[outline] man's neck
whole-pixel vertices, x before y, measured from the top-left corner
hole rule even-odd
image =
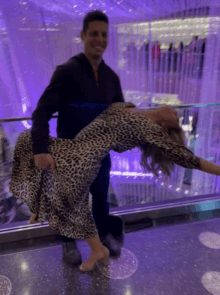
[[[98,59],[94,59],[90,57],[87,53],[84,52],[84,54],[89,61],[93,69],[97,70],[102,59],[103,58]]]

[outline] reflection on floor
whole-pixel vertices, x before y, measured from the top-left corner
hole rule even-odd
[[[1,294],[26,295],[67,295],[75,294],[106,295],[110,294],[117,295],[153,295],[157,294],[172,295],[197,295],[220,294],[220,265],[219,261],[220,253],[220,218],[203,221],[168,225],[160,227],[144,229],[126,234],[121,258],[117,260],[111,260],[109,270],[103,269],[100,264],[92,273],[80,273],[77,267],[65,263],[62,259],[62,250],[60,245],[14,253],[0,255],[0,287],[6,292]],[[89,256],[89,250],[85,242],[80,241],[78,244],[84,260]],[[12,286],[12,290],[10,293],[10,281]]]

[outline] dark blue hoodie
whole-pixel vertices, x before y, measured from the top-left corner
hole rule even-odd
[[[36,109],[33,113],[32,118],[33,123],[32,130],[33,150],[34,154],[47,153],[49,134],[49,121],[54,113],[58,112],[57,134],[59,138],[65,138],[70,139],[74,138],[76,134],[98,116],[106,107],[115,102],[123,102],[124,100],[118,75],[102,60],[99,66],[99,79],[97,84],[94,73],[90,63],[83,53],[82,53],[71,58],[65,63],[57,67],[52,77],[49,85],[45,90],[39,101]]]

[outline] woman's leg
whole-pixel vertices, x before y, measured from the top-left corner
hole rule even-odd
[[[93,197],[92,200],[92,205],[93,217],[96,223],[98,234],[104,245],[109,249],[111,256],[119,257],[121,252],[120,246],[117,242],[114,237],[109,234],[112,228],[112,224],[109,222],[111,218],[109,215],[108,191],[109,187],[110,177],[111,162],[110,153],[102,160],[101,167],[97,176],[90,188],[90,191]]]
[[[89,245],[91,250],[91,254],[90,257],[86,261],[81,264],[80,269],[82,271],[88,271],[92,270],[95,266],[97,261],[99,260],[103,260],[105,265],[109,264],[108,263],[109,255],[109,250],[101,244],[100,240],[98,235],[94,237],[86,239],[86,241]]]

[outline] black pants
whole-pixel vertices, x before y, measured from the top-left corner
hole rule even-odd
[[[109,212],[109,204],[107,200],[108,198],[108,193],[110,178],[111,161],[110,154],[109,154],[102,160],[102,165],[96,178],[92,184],[90,188],[90,191],[93,197],[92,206],[94,220],[95,220],[98,231],[100,237],[104,237],[106,235],[110,232],[110,226],[109,221],[110,223]],[[62,237],[63,241],[66,242],[70,241],[73,239],[65,238],[67,237]]]

